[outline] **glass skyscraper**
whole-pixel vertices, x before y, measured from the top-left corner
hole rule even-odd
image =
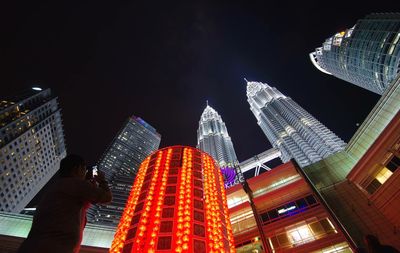
[[[281,158],[283,162],[287,162],[293,157],[301,168],[322,159],[345,148],[345,143],[327,128],[290,98],[285,96],[275,88],[260,82],[247,81],[247,95],[251,110],[255,116],[259,125],[272,145],[281,151]]]
[[[21,212],[24,208],[59,169],[59,164],[62,158],[66,157],[66,150],[64,138],[60,108],[58,104],[57,97],[53,95],[49,89],[33,88],[16,97],[8,99],[0,100],[0,211],[13,212]]]
[[[378,13],[369,15],[364,18],[357,21],[356,25],[351,28],[336,34],[325,41],[322,47],[317,48],[310,56],[311,60],[315,67],[321,71],[381,95],[400,72],[400,13]]]
[[[113,199],[111,203],[104,205],[93,205],[88,212],[88,218],[90,222],[106,225],[116,226],[119,221],[128,197],[134,180],[141,162],[149,155],[158,149],[161,139],[161,135],[151,126],[142,119],[138,117],[132,116],[128,120],[113,141],[98,163],[97,168],[106,174],[106,178],[110,183],[110,188],[113,195]]]
[[[242,174],[238,165],[239,164],[234,149],[233,144],[226,127],[220,115],[212,107],[207,104],[200,118],[199,124],[199,128],[197,132],[197,147],[201,150],[211,155],[216,161],[221,168],[225,181],[225,186],[228,187],[243,181],[244,179]]]

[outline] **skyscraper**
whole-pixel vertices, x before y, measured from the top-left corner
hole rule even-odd
[[[329,74],[381,95],[400,72],[400,13],[375,13],[367,16],[363,19],[358,20],[355,26],[344,31],[340,32],[329,38],[324,42],[322,47],[317,48],[310,56],[312,62],[316,68],[325,73]]]
[[[25,92],[17,97],[0,101],[0,211],[15,212],[20,212],[59,169],[60,160],[66,156],[66,151],[63,132],[61,115],[56,96],[51,93],[50,89],[43,90],[37,87]]]
[[[110,182],[110,186],[113,196],[112,202],[106,205],[94,205],[88,212],[88,218],[90,222],[107,225],[116,226],[118,223],[123,210],[126,204],[132,184],[141,163],[148,155],[158,149],[161,139],[161,135],[151,126],[142,119],[138,117],[130,117],[114,139],[111,144],[98,163],[97,168],[106,173],[106,179]]]
[[[332,154],[344,149],[345,143],[327,128],[306,111],[290,98],[285,96],[275,88],[264,83],[249,81],[247,81],[247,95],[251,110],[255,116],[259,125],[272,145],[281,151],[281,158],[283,162],[287,162],[293,157],[299,165],[303,167],[320,160]]]
[[[218,163],[224,176],[225,182],[225,186],[228,187],[243,181],[243,176],[238,165],[239,164],[234,149],[233,144],[226,127],[220,115],[211,107],[207,104],[200,118],[199,124],[199,128],[197,132],[197,147],[201,150],[211,155]]]
[[[198,253],[217,252],[235,252],[232,231],[228,213],[227,199],[224,187],[224,181],[217,164],[211,156],[194,148],[182,146],[174,146],[159,150],[144,160],[140,167],[120,223],[117,229],[110,251],[114,253],[121,252],[194,252]]]

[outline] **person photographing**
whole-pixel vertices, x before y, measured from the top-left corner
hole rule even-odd
[[[69,155],[60,161],[59,178],[52,186],[40,201],[33,218],[32,226],[27,238],[19,248],[18,253],[24,253],[28,252],[33,253],[38,252],[45,253],[49,252],[66,253],[75,253],[79,252],[81,242],[84,228],[86,224],[86,211],[92,203],[106,203],[112,201],[112,195],[103,172],[97,170],[97,175],[91,176],[87,175],[88,171],[84,159],[77,155]]]

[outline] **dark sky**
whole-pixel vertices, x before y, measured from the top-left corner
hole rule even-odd
[[[361,1],[352,5],[347,2],[310,1],[294,4],[289,1],[252,1],[216,3],[209,2],[197,3],[186,2],[173,4],[169,1],[98,1],[26,1],[2,8],[1,88],[1,97],[15,95],[35,81],[41,81],[44,87],[50,87],[58,96],[62,110],[67,148],[69,152],[81,154],[91,163],[95,163],[129,115],[139,116],[157,129],[162,136],[161,147],[177,144],[196,145],[196,134],[199,119],[207,100],[221,115],[226,124],[240,162],[271,147],[250,110],[246,95],[246,85],[243,78],[265,82],[292,98],[345,141],[349,140],[377,101],[380,96],[320,72],[310,62],[308,53],[319,47],[326,38],[355,24],[356,20],[372,12],[391,12],[399,10],[400,4],[396,1]]]

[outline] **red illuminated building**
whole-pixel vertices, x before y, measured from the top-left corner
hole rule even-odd
[[[235,252],[232,230],[229,219],[228,210],[223,178],[218,167],[211,156],[197,149],[183,146],[174,146],[159,150],[146,158],[141,165],[133,186],[125,209],[109,252]]]

